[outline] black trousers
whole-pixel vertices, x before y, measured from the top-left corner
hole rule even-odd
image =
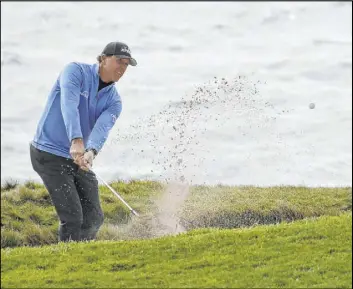
[[[95,239],[97,232],[103,223],[104,217],[100,204],[98,189],[98,182],[95,175],[92,171],[85,171],[81,169],[74,163],[72,159],[61,157],[38,149],[30,144],[30,155],[33,168],[39,175],[48,191],[60,221],[59,230],[59,241],[71,241],[90,240]]]

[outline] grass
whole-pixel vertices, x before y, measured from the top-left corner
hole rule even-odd
[[[250,186],[231,187],[218,185],[213,187],[198,186],[193,189],[193,192],[183,208],[182,219],[183,226],[188,229],[204,227],[217,227],[226,228],[245,227],[262,224],[268,224],[279,223],[283,221],[291,221],[311,217],[315,217],[323,215],[337,215],[343,212],[352,210],[352,187],[332,188],[321,187],[315,188],[287,186],[281,186],[265,188]]]
[[[1,282],[3,288],[36,287],[72,287],[82,288],[99,287],[155,287],[189,287],[207,288],[211,287],[314,288],[352,288],[352,237],[352,191],[350,187],[339,188],[273,187],[268,188],[216,186],[195,186],[190,188],[190,193],[180,213],[181,222],[190,232],[174,236],[167,236],[160,238],[150,238],[148,227],[144,236],[131,235],[117,228],[132,225],[146,227],[148,223],[133,223],[128,209],[104,186],[100,186],[100,196],[105,217],[105,222],[99,233],[97,242],[57,243],[58,220],[45,186],[31,182],[21,185],[14,181],[8,181],[1,189]],[[154,201],[168,188],[161,183],[149,181],[131,181],[127,182],[115,182],[111,184],[142,216],[152,216],[156,209]]]
[[[105,288],[153,288],[161,287],[196,288],[224,287],[251,288],[257,287],[266,288],[352,288],[352,256],[352,216],[350,211],[334,216],[324,216],[276,225],[264,225],[251,228],[231,229],[199,229],[183,234],[155,239],[114,242],[110,241],[100,241],[83,243],[60,243],[52,246],[7,248],[1,250],[1,287],[13,288],[28,287],[41,288],[45,287],[58,288],[90,288],[94,287]]]
[[[324,215],[330,215],[334,216],[346,211],[351,211],[352,205],[352,193],[351,188],[324,188],[282,187],[260,188],[256,187],[196,186],[190,188],[190,194],[180,215],[181,222],[187,230],[206,227],[229,228],[247,227],[262,224],[271,224]],[[21,246],[36,246],[56,243],[59,222],[47,191],[43,185],[30,182],[20,185],[15,181],[6,183],[1,189],[1,248]],[[118,230],[117,227],[131,222],[131,215],[128,209],[104,186],[100,186],[100,196],[105,217],[105,221],[98,235],[98,240],[116,240],[136,238],[136,234],[129,231]],[[155,208],[153,199],[161,195],[166,188],[162,183],[147,181],[137,181],[123,182],[119,181],[111,184],[131,206],[143,215],[153,215]],[[144,236],[139,234],[139,238],[147,238],[151,236],[147,223],[140,223],[136,228],[135,233],[143,226],[145,230]]]
[[[59,221],[49,195],[47,191],[43,185],[27,182],[25,185],[7,186],[6,189],[2,188],[1,193],[1,248],[7,247],[43,245],[56,243]],[[153,203],[150,198],[160,194],[162,190],[162,185],[156,182],[146,181],[132,181],[128,183],[124,182],[115,182],[111,186],[118,191],[128,203],[133,204],[135,209],[143,214],[147,213],[153,209]],[[117,235],[116,230],[111,229],[116,224],[126,224],[131,220],[131,215],[128,209],[104,186],[100,186],[100,196],[105,217],[105,223],[98,235],[100,239],[115,239],[123,236]]]
[[[4,183],[1,187],[1,191],[5,191],[10,190],[14,188],[18,185],[19,185],[19,182],[17,180],[9,179],[4,182]]]

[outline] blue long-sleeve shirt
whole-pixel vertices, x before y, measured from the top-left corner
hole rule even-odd
[[[72,139],[77,138],[83,138],[84,144],[86,149],[92,148],[99,152],[103,146],[110,132],[121,112],[122,106],[120,96],[113,83],[105,87],[98,92],[99,79],[98,68],[98,64],[88,64],[73,62],[65,66],[65,67],[58,77],[50,93],[43,113],[40,119],[32,144],[39,149],[60,156],[68,158],[72,158],[69,152]]]

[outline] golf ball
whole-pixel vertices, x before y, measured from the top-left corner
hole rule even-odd
[[[309,107],[310,109],[314,109],[315,108],[315,104],[314,103],[310,103]]]

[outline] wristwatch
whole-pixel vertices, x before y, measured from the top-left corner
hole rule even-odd
[[[98,152],[93,148],[89,148],[85,150],[86,152],[91,151],[93,152],[95,158],[97,156]]]

